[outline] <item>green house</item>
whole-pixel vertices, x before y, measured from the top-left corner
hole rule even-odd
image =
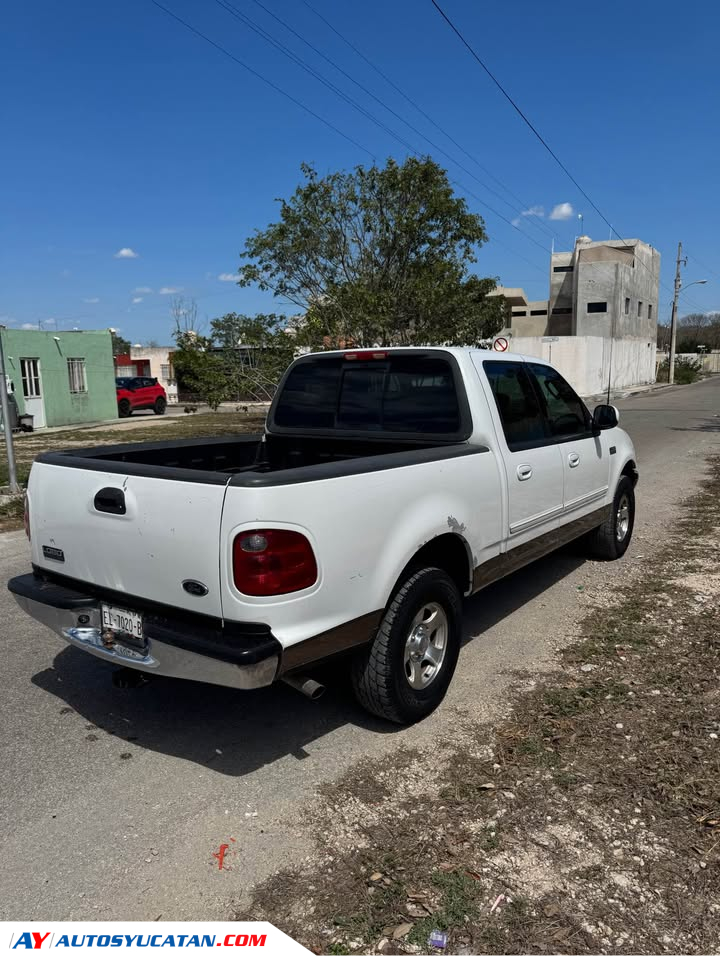
[[[52,332],[3,328],[0,332],[5,356],[6,375],[11,384],[19,414],[32,414],[34,428],[107,420],[117,418],[117,409],[111,336],[108,331],[74,331]]]

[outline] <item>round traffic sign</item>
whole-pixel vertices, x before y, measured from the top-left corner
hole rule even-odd
[[[507,350],[509,345],[508,340],[504,337],[498,337],[493,344],[493,349],[497,351],[503,352]]]

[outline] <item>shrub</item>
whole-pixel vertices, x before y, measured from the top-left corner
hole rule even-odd
[[[680,357],[676,357],[674,375],[674,382],[678,384],[687,384],[692,383],[700,379],[702,368],[702,364],[700,360],[691,359]],[[657,382],[668,382],[669,374],[669,360],[665,359],[658,369]]]

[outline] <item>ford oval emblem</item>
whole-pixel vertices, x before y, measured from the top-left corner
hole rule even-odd
[[[209,593],[207,586],[196,580],[189,579],[183,581],[182,585],[184,590],[193,596],[200,597],[205,596]]]

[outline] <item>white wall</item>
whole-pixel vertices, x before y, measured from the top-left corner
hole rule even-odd
[[[157,378],[159,383],[164,387],[169,403],[177,402],[177,380],[163,376],[163,367],[171,367],[169,356],[177,348],[171,347],[131,347],[131,359],[148,360],[150,365],[149,376]]]
[[[563,336],[554,340],[538,337],[518,337],[512,336],[509,348],[512,352],[546,360],[559,370],[581,396],[590,396],[607,391],[609,373],[611,389],[616,390],[655,382],[655,343],[646,339],[623,338],[617,339],[589,336]]]

